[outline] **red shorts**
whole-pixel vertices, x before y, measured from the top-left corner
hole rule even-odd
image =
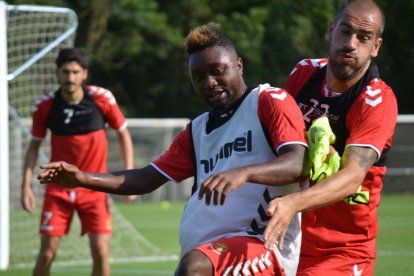
[[[81,221],[82,229],[81,234],[90,233],[112,233],[112,223],[107,198],[107,194],[102,192],[93,191],[81,188],[72,190],[70,189],[50,190],[45,193],[40,224],[40,234],[58,236],[66,235],[70,231],[70,226],[75,210],[76,210]]]
[[[276,256],[272,252],[265,249],[262,241],[256,238],[247,236],[236,236],[234,237],[221,239],[198,247],[196,249],[204,253],[211,261],[214,267],[214,275],[254,275],[256,276],[285,275],[277,260]]]
[[[346,255],[334,254],[329,256],[321,257],[314,257],[300,256],[299,266],[298,267],[297,276],[323,275],[342,276],[369,276],[374,275],[375,259],[371,258],[363,258],[354,256]]]

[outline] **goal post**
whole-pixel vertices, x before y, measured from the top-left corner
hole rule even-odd
[[[21,157],[22,149],[30,138],[28,130],[23,128],[19,117],[29,114],[36,98],[54,83],[54,69],[50,71],[53,65],[52,58],[61,47],[73,46],[74,36],[78,23],[76,14],[71,9],[46,6],[24,5],[8,5],[5,1],[0,1],[0,57],[3,62],[0,63],[0,202],[0,270],[4,270],[10,265],[11,253],[10,236],[11,204],[11,182],[20,180],[14,178],[16,174],[21,173]],[[24,133],[25,137],[19,140],[12,140],[16,133]],[[63,18],[56,21],[51,15],[59,16]],[[29,86],[28,83],[35,83],[36,87]],[[57,22],[50,25],[49,20]],[[35,69],[38,73],[33,73]]]
[[[4,270],[8,267],[9,247],[9,169],[9,158],[8,149],[9,145],[8,140],[8,118],[7,105],[8,101],[7,62],[0,62],[0,154],[0,231],[0,270]],[[7,60],[7,43],[6,6],[5,2],[0,1],[0,60],[4,61]]]

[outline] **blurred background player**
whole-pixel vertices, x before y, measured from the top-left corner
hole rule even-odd
[[[273,200],[269,211],[273,216],[265,233],[270,247],[274,239],[284,239],[276,232],[284,230],[292,215],[302,211],[302,226],[303,236],[298,275],[373,275],[376,255],[376,240],[378,228],[377,214],[383,177],[386,171],[386,159],[391,146],[398,113],[396,98],[391,88],[379,77],[378,68],[371,60],[377,56],[381,46],[385,20],[383,12],[375,2],[370,0],[351,0],[342,5],[338,11],[336,17],[327,30],[326,37],[330,44],[329,58],[317,59],[305,59],[298,63],[290,75],[285,88],[294,96],[303,113],[303,117],[308,128],[314,120],[322,115],[327,115],[336,138],[334,146],[342,158],[342,163],[339,172],[303,191]]]
[[[57,80],[60,86],[58,90],[42,96],[35,106],[33,114],[32,137],[25,160],[21,202],[24,209],[30,213],[34,212],[35,205],[34,196],[30,186],[33,170],[37,160],[39,148],[49,128],[51,132],[51,161],[62,160],[75,164],[84,170],[107,172],[107,140],[105,128],[106,123],[116,131],[125,168],[129,169],[133,168],[133,150],[131,137],[127,128],[126,120],[120,110],[112,93],[107,89],[96,86],[85,86],[84,83],[88,75],[86,61],[81,50],[74,48],[61,49],[56,60],[57,68],[56,72]],[[41,246],[34,270],[32,275],[49,275],[51,265],[58,249],[61,236],[67,234],[75,211],[78,213],[82,227],[82,234],[88,234],[93,262],[92,275],[110,275],[109,259],[112,228],[111,217],[108,204],[108,194],[81,188],[68,189],[49,183],[46,189],[40,223]],[[128,200],[134,200],[133,195]]]
[[[65,162],[55,162],[42,166],[46,170],[38,176],[42,184],[51,181],[67,186],[79,186],[119,194],[141,194],[153,191],[169,180],[178,182],[193,176],[195,180],[191,196],[183,213],[180,229],[181,260],[175,273],[180,276],[191,275],[294,275],[298,264],[301,237],[300,218],[297,214],[288,228],[283,251],[273,246],[271,251],[264,249],[263,232],[268,220],[265,211],[271,198],[285,195],[299,190],[298,180],[302,178],[303,161],[306,150],[305,127],[300,111],[294,100],[285,90],[272,87],[267,84],[246,87],[243,76],[243,64],[232,43],[215,23],[210,23],[191,30],[186,39],[190,76],[195,90],[213,109],[196,117],[175,139],[168,151],[145,168],[107,174],[85,173]]]

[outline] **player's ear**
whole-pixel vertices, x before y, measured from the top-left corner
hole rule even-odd
[[[243,62],[241,58],[239,57],[236,62],[236,65],[239,70],[239,71],[241,74],[242,76],[243,74]]]
[[[88,70],[86,67],[84,70],[84,82],[88,77]]]
[[[373,58],[377,57],[379,50],[382,44],[382,38],[380,37],[376,39],[373,49],[371,53],[371,57]]]
[[[328,42],[330,42],[332,38],[334,27],[334,22],[330,22],[330,23],[327,30],[325,34],[325,40]]]

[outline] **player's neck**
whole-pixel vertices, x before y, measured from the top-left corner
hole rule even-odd
[[[84,95],[83,94],[84,92],[82,87],[79,88],[73,92],[69,91],[64,91],[66,90],[61,89],[61,95],[63,99],[67,102],[72,104],[76,104],[80,102],[83,98]]]

